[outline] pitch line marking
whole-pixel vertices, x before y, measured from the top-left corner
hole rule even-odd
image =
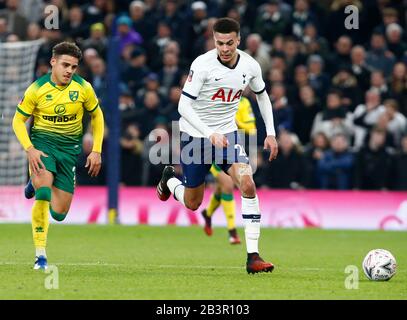
[[[128,267],[130,266],[138,269],[145,268],[165,268],[172,269],[170,268],[195,269],[240,269],[245,266],[227,266],[199,265],[190,265],[186,266],[180,265],[151,265],[143,264],[145,265],[129,264],[105,263],[85,262],[71,263],[55,262],[50,264],[53,264],[59,266],[77,266],[92,267],[96,266],[105,267]],[[342,272],[342,269],[332,268],[311,268],[289,267],[277,267],[279,271],[306,271],[310,272],[333,271]],[[17,262],[0,262],[0,266],[13,265],[20,265],[31,266],[33,263]],[[407,270],[397,270],[397,273],[403,273],[407,272]]]
[[[201,265],[189,265],[187,266],[171,264],[167,265],[153,265],[147,264],[141,265],[133,264],[125,264],[97,262],[79,262],[75,263],[55,262],[50,263],[60,266],[96,266],[107,267],[105,266],[118,267],[125,266],[127,267],[132,266],[138,268],[172,268],[195,269],[241,269],[243,266],[237,266]],[[280,270],[295,271],[301,270],[304,271],[327,271],[329,270],[334,271],[338,271],[341,269],[331,268],[307,268],[285,267],[279,267]],[[0,262],[0,266],[3,265],[31,265],[31,263],[19,262]]]

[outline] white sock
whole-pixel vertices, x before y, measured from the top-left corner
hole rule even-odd
[[[42,247],[37,247],[36,250],[36,257],[42,256],[46,257],[46,249]]]
[[[185,188],[180,180],[176,178],[171,178],[167,181],[167,185],[170,190],[173,195],[174,193],[175,198],[185,206],[184,197]]]
[[[260,233],[260,222],[261,216],[259,208],[259,203],[257,194],[255,198],[246,198],[242,197],[242,214],[244,223],[245,231],[246,248],[248,253],[255,253],[253,252],[259,253],[258,244]]]

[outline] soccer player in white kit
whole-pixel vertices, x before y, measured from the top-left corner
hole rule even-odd
[[[183,181],[178,180],[175,176],[175,172],[173,166],[166,166],[163,171],[162,178],[157,187],[157,193],[160,200],[165,201],[173,194],[175,199],[191,210],[197,210],[203,200],[205,184],[205,177],[214,161],[224,171],[231,176],[241,193],[242,201],[242,214],[244,223],[246,246],[248,255],[246,266],[247,273],[271,272],[275,266],[271,263],[266,262],[260,257],[258,247],[261,214],[255,184],[253,180],[251,168],[243,146],[239,141],[235,116],[242,93],[248,84],[255,94],[267,132],[263,147],[270,150],[269,162],[276,158],[278,151],[278,147],[275,137],[272,108],[270,100],[265,88],[261,68],[255,59],[237,48],[240,42],[240,27],[238,22],[229,18],[222,18],[217,20],[213,28],[213,33],[216,49],[211,50],[195,59],[191,66],[188,78],[185,83],[178,107],[180,115],[181,147],[181,163],[183,171]]]

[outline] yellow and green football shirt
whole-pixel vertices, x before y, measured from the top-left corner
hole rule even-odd
[[[85,80],[78,75],[74,75],[70,83],[65,86],[58,86],[52,82],[50,73],[43,76],[31,84],[27,89],[23,98],[17,107],[17,111],[27,117],[32,115],[34,120],[31,132],[32,137],[44,138],[48,138],[64,144],[76,144],[80,142],[83,133],[82,122],[84,111],[92,112],[99,107],[98,99],[90,83]]]
[[[243,130],[248,134],[253,134],[253,130],[251,133],[250,130],[256,129],[256,121],[251,105],[250,101],[246,97],[242,97],[239,103],[235,118],[238,128]]]

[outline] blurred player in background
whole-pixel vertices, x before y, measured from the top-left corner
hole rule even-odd
[[[208,205],[201,213],[205,222],[204,231],[209,236],[213,235],[212,222],[211,224],[212,216],[217,209],[221,204],[226,218],[230,244],[240,244],[241,242],[236,229],[236,213],[234,195],[233,197],[234,184],[232,178],[222,171],[220,167],[215,164],[213,164],[210,169],[211,174],[215,177],[215,189],[210,198]],[[238,128],[244,131],[245,135],[250,135],[255,134],[256,124],[255,119],[249,99],[243,96],[240,100],[236,114],[236,123]],[[245,141],[249,141],[246,138]]]
[[[213,34],[216,48],[196,58],[192,64],[179,101],[178,110],[181,116],[180,120],[181,142],[181,161],[183,173],[183,181],[178,180],[175,176],[174,166],[166,166],[163,171],[162,178],[157,186],[157,194],[160,200],[167,201],[171,194],[186,207],[192,210],[197,210],[202,202],[205,188],[205,178],[213,162],[230,175],[235,183],[239,188],[242,196],[242,214],[245,227],[245,234],[247,253],[246,269],[248,273],[271,272],[275,266],[271,263],[265,262],[259,255],[258,242],[260,234],[260,224],[261,214],[251,167],[243,146],[238,138],[235,115],[243,92],[248,85],[255,94],[266,127],[267,135],[264,142],[264,148],[271,150],[269,162],[277,157],[278,147],[276,140],[271,102],[267,93],[260,66],[254,58],[237,48],[240,42],[240,27],[238,22],[229,18],[222,18],[217,20],[213,27]]]
[[[19,141],[27,153],[31,178],[25,189],[26,198],[36,197],[32,209],[32,230],[35,249],[35,258],[34,269],[47,269],[46,247],[49,222],[49,212],[55,220],[60,221],[65,219],[71,204],[75,186],[75,174],[77,158],[81,151],[83,130],[82,125],[82,118],[85,111],[90,112],[93,130],[93,148],[87,159],[86,165],[89,169],[88,173],[93,177],[98,176],[101,166],[101,155],[104,127],[104,118],[96,96],[92,87],[87,81],[75,74],[82,55],[81,50],[74,43],[62,42],[54,46],[50,63],[52,67],[51,73],[45,75],[34,82],[28,87],[23,98],[17,107],[13,120],[13,129]],[[31,132],[31,140],[24,123],[33,115],[33,126]]]

